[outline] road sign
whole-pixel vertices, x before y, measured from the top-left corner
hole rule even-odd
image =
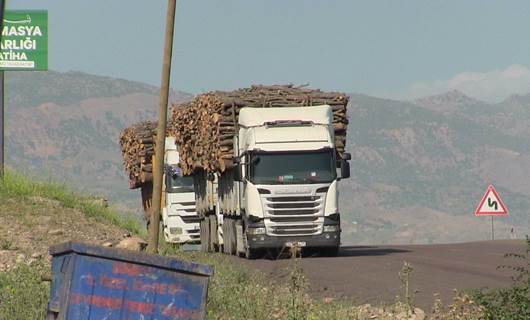
[[[475,216],[508,216],[508,211],[505,205],[493,186],[491,184],[487,190],[475,211]]]
[[[47,11],[38,10],[9,10],[4,13],[0,45],[0,69],[5,71],[10,70],[16,71],[31,70],[48,70],[48,16]]]

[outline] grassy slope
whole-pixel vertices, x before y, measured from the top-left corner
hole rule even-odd
[[[80,210],[83,214],[100,222],[106,222],[134,233],[142,234],[145,231],[136,218],[131,218],[123,217],[111,208],[107,208],[89,197],[83,197],[71,191],[63,185],[54,183],[37,181],[20,174],[8,171],[0,185],[0,199],[15,199],[23,201],[27,200],[31,197],[41,197],[46,199],[58,201],[62,207],[67,208]]]
[[[79,196],[60,185],[33,181],[23,176],[8,172],[3,183],[0,183],[0,224],[10,227],[16,230],[3,230],[1,235],[12,235],[1,239],[0,257],[13,253],[18,256],[15,265],[4,265],[4,271],[0,273],[0,318],[13,320],[22,319],[43,319],[49,292],[49,283],[40,281],[42,276],[49,272],[49,262],[46,251],[47,246],[54,243],[72,239],[99,242],[110,239],[118,240],[124,232],[128,231],[142,235],[144,231],[136,220],[123,218],[112,209],[106,208],[86,197]],[[395,319],[396,315],[408,309],[406,304],[400,303],[384,308],[360,307],[344,301],[318,301],[307,296],[307,283],[296,259],[292,259],[290,277],[286,283],[272,285],[263,274],[233,264],[224,255],[183,252],[172,246],[162,245],[161,254],[175,256],[179,258],[212,265],[216,272],[211,281],[208,299],[208,319],[367,319],[374,315],[378,315],[378,319]],[[462,319],[474,319],[469,310],[474,310],[466,304],[458,314],[467,314]],[[440,313],[438,319],[458,319],[450,309],[448,313]],[[49,232],[54,228],[62,232]],[[24,259],[18,259],[20,254],[24,255]]]

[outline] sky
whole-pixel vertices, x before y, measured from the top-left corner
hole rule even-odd
[[[284,83],[307,84],[327,90],[339,90],[395,98],[410,99],[457,89],[477,98],[493,102],[502,100],[512,93],[530,93],[530,1],[447,0],[443,1],[413,0],[406,1],[300,0],[179,0],[177,6],[171,87],[192,93],[219,89],[224,90],[247,86],[256,83]],[[7,0],[7,9],[47,9],[49,16],[49,69],[61,71],[74,70],[160,85],[163,38],[167,0]]]

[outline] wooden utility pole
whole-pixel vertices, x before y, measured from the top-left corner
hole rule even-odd
[[[166,21],[165,42],[164,48],[160,95],[159,116],[155,149],[155,154],[153,166],[153,192],[152,205],[149,228],[148,247],[148,251],[152,253],[158,253],[158,248],[160,215],[161,203],[164,154],[166,132],[167,112],[170,78],[172,52],[173,42],[174,26],[176,7],[176,0],[168,0],[168,4]]]

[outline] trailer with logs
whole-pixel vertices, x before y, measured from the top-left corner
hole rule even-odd
[[[195,207],[195,196],[192,176],[183,177],[180,167],[179,155],[174,137],[165,137],[163,182],[161,202],[161,218],[164,240],[169,243],[182,244],[191,244],[200,242],[199,229],[199,219]],[[145,121],[132,126],[124,130],[120,137],[120,142],[125,168],[129,173],[129,185],[131,189],[140,189],[145,220],[149,223],[149,217],[151,213],[153,182],[153,170],[154,144],[156,136],[156,122]]]
[[[340,245],[340,211],[338,205],[338,181],[349,177],[349,154],[345,152],[348,98],[345,94],[289,85],[258,86],[228,92],[216,91],[196,96],[192,101],[174,106],[166,135],[173,138],[179,154],[179,169],[182,175],[193,177],[196,207],[200,223],[200,243],[203,251],[215,251],[255,258],[266,251],[292,247],[313,248],[325,255],[336,255]],[[144,209],[149,212],[152,190],[152,163],[156,123],[144,122],[125,130],[120,139],[125,167],[129,174],[131,188],[141,187]]]
[[[267,250],[293,247],[314,248],[326,255],[336,255],[340,245],[340,212],[338,206],[338,181],[349,177],[349,154],[345,153],[346,131],[347,126],[346,107],[349,99],[343,94],[290,86],[254,86],[249,88],[228,92],[217,91],[197,96],[193,101],[174,107],[168,133],[175,138],[179,147],[180,163],[184,175],[193,175],[195,183],[196,205],[200,220],[202,250],[207,251],[221,251],[250,258],[258,257]]]

